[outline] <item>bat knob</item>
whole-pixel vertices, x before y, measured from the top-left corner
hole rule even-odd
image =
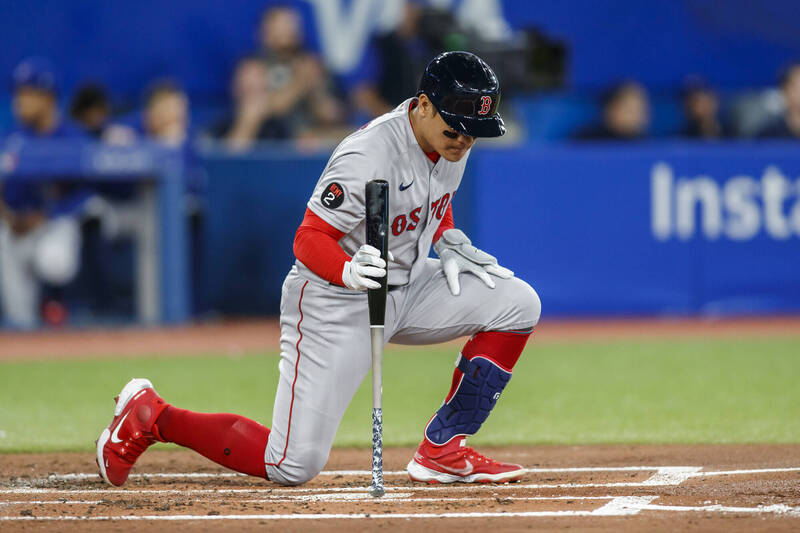
[[[383,487],[379,486],[375,486],[371,487],[370,492],[369,492],[371,496],[376,498],[383,497],[385,494],[385,490]]]

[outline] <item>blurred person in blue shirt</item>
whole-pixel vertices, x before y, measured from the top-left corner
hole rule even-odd
[[[146,93],[143,114],[143,132],[146,138],[170,147],[183,147],[188,139],[190,122],[188,97],[178,84],[170,80],[159,80],[152,83]]]
[[[181,150],[183,156],[185,193],[182,205],[174,206],[175,209],[182,209],[187,218],[188,227],[190,280],[195,310],[199,304],[196,298],[200,293],[202,247],[204,226],[205,176],[201,168],[197,165],[193,145],[190,141],[191,124],[190,119],[190,102],[187,94],[176,81],[166,79],[153,81],[146,91],[142,125],[146,139],[167,147]]]
[[[115,145],[126,145],[135,142],[136,133],[131,127],[120,124],[112,123],[112,109],[111,100],[107,91],[103,85],[95,82],[87,82],[78,87],[71,99],[70,106],[70,114],[75,123],[82,128],[87,136],[96,140]]]
[[[58,289],[72,281],[78,271],[81,242],[78,216],[90,194],[84,186],[63,180],[46,182],[25,177],[13,177],[3,179],[0,206],[0,302],[5,320],[13,326],[27,328],[39,324],[42,285],[50,285],[58,294]],[[85,139],[80,129],[71,124],[63,122],[58,107],[58,87],[56,73],[50,62],[43,58],[29,58],[20,63],[13,72],[12,79],[14,90],[12,106],[17,125],[5,140],[4,149],[13,153],[30,141],[45,140]],[[52,299],[41,307],[50,323],[61,323],[66,316],[62,303]]]
[[[717,139],[730,136],[729,128],[719,119],[719,100],[715,91],[703,80],[693,76],[686,82],[683,92],[683,105],[686,118],[686,126],[682,132],[682,136],[694,139]]]
[[[602,122],[582,129],[572,136],[574,140],[585,141],[610,140],[625,141],[645,139],[650,120],[650,112],[649,99],[646,91],[642,85],[634,81],[626,81],[611,89],[603,99]]]
[[[130,295],[133,285],[131,281],[130,262],[119,260],[127,258],[131,243],[137,258],[133,264],[151,263],[157,261],[153,247],[149,245],[151,238],[154,195],[145,193],[145,183],[137,181],[97,183],[98,194],[90,204],[93,225],[85,227],[85,268],[91,275],[93,283],[90,288],[91,306],[98,313],[127,313],[129,305],[133,303]],[[181,155],[184,165],[184,186],[187,193],[184,202],[172,208],[187,211],[191,217],[200,211],[198,198],[202,183],[194,169],[192,147],[190,141],[190,112],[188,96],[178,83],[171,79],[164,78],[151,81],[144,91],[141,110],[128,118],[132,127],[110,124],[104,109],[109,106],[108,97],[93,90],[84,95],[83,105],[77,107],[84,111],[82,124],[91,131],[98,126],[105,131],[95,132],[108,144],[152,144],[174,150]],[[119,136],[108,133],[125,128],[130,131],[127,142],[118,142]],[[75,103],[82,102],[76,93]],[[116,257],[112,256],[116,252],[122,252]]]
[[[71,99],[70,112],[72,119],[83,127],[87,135],[98,140],[102,138],[111,116],[111,104],[105,88],[98,84],[88,83],[77,89]]]
[[[780,86],[785,108],[784,114],[763,128],[756,136],[761,139],[795,139],[800,138],[800,63],[793,63],[784,69],[780,77]]]

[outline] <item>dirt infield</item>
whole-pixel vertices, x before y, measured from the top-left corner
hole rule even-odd
[[[765,531],[800,529],[800,445],[615,446],[551,446],[498,448],[490,451],[497,458],[521,462],[531,469],[520,483],[501,485],[424,485],[410,483],[402,471],[412,449],[386,449],[387,496],[377,501],[366,494],[370,450],[335,450],[323,474],[303,487],[284,487],[225,471],[189,452],[153,452],[143,455],[125,489],[107,487],[95,472],[92,454],[4,455],[0,472],[0,531],[128,531],[146,524],[177,531],[304,530],[362,530],[441,531],[442,526],[504,530],[554,529],[626,531],[660,530]]]
[[[38,331],[33,333],[0,332],[0,360],[64,359],[103,357],[135,357],[159,355],[175,356],[204,354],[237,355],[247,352],[272,351],[278,349],[280,332],[277,319],[201,324],[168,328],[140,328],[136,327],[107,329]],[[533,338],[535,343],[587,342],[641,339],[773,337],[800,336],[800,316],[758,317],[727,319],[644,319],[576,320],[546,320],[538,325]]]
[[[127,531],[144,526],[177,531],[222,531],[263,530],[442,531],[442,527],[506,531],[553,529],[620,531],[685,530],[724,531],[800,531],[800,445],[684,445],[652,446],[617,445],[613,446],[522,446],[484,450],[496,458],[520,463],[531,469],[521,482],[507,485],[431,486],[410,483],[403,471],[413,449],[385,449],[387,497],[375,501],[365,492],[369,481],[370,450],[334,450],[324,473],[303,487],[283,487],[228,472],[188,451],[145,453],[125,489],[107,487],[96,474],[93,453],[0,455],[0,531]],[[0,360],[16,360],[157,355],[228,354],[276,350],[279,332],[276,320],[201,325],[164,329],[128,329],[0,334]],[[535,343],[587,342],[624,339],[679,338],[800,337],[800,316],[728,320],[634,320],[546,322],[537,328]]]

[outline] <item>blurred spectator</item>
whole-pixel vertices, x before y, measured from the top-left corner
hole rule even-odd
[[[644,88],[636,82],[630,81],[621,84],[609,91],[603,100],[603,114],[602,123],[580,130],[572,137],[577,140],[636,140],[644,138],[650,121],[650,113],[648,96]]]
[[[272,139],[285,139],[289,137],[289,128],[285,119],[275,116],[275,110],[271,104],[268,91],[267,66],[257,57],[249,56],[240,60],[236,66],[231,84],[233,107],[230,114],[212,125],[207,132],[213,138],[225,140],[232,149],[248,148],[253,142]]]
[[[683,136],[696,139],[715,139],[729,136],[728,129],[719,118],[719,102],[717,94],[702,80],[694,79],[689,82],[684,91],[683,103],[687,124],[683,132]]]
[[[109,99],[104,88],[98,84],[90,83],[82,86],[75,92],[72,99],[70,109],[70,113],[72,117],[78,124],[82,125],[89,136],[98,139],[102,138],[103,133],[109,121],[111,111]]]
[[[353,93],[352,99],[357,110],[367,113],[370,118],[378,116],[391,110],[410,96],[416,94],[420,77],[430,59],[435,54],[421,34],[420,25],[421,7],[416,1],[405,2],[403,18],[397,27],[389,32],[378,36],[374,39],[371,49],[375,52],[373,80],[357,86]]]
[[[24,60],[14,70],[12,77],[13,90],[12,110],[18,126],[11,135],[20,138],[37,138],[74,136],[79,134],[78,129],[72,124],[62,122],[60,112],[58,108],[58,87],[55,69],[47,59],[39,57],[35,57]]]
[[[785,109],[784,115],[762,129],[757,135],[758,138],[777,138],[792,139],[800,137],[800,63],[796,63],[787,67],[783,72],[780,79],[780,86],[783,97]]]
[[[194,294],[199,294],[199,286],[203,239],[205,176],[196,164],[193,144],[188,142],[190,125],[189,99],[184,90],[175,82],[168,80],[160,80],[153,83],[146,92],[143,125],[145,136],[149,139],[169,147],[181,149],[183,158],[184,195],[182,209],[187,218],[189,237],[189,264],[191,271],[190,279],[193,286]],[[141,223],[140,205],[134,205],[126,213],[132,213],[136,222],[135,230],[138,240],[142,238],[140,232],[148,231]]]
[[[70,106],[70,114],[73,120],[84,129],[87,135],[95,139],[112,144],[129,144],[135,141],[136,133],[131,127],[111,123],[111,102],[106,90],[102,85],[95,83],[86,83],[78,88],[72,98]]]
[[[304,49],[300,14],[294,8],[287,6],[278,6],[267,9],[262,16],[259,29],[260,49],[258,53],[267,68],[267,88],[272,116],[287,119],[293,137],[311,136],[316,137],[341,136],[344,116],[342,103],[334,94],[330,77],[317,56]]]
[[[50,286],[41,309],[47,321],[54,324],[63,322],[66,312],[59,298],[60,288],[72,281],[78,271],[81,240],[77,216],[89,197],[89,191],[63,180],[58,183],[11,177],[3,180],[0,204],[0,297],[5,319],[12,325],[19,327],[32,327],[38,324],[43,285]],[[14,89],[12,105],[17,127],[6,140],[6,149],[13,150],[30,140],[84,138],[78,128],[62,122],[57,103],[58,87],[55,70],[45,58],[30,58],[19,64],[13,72],[12,81]]]
[[[187,95],[175,82],[168,80],[160,80],[153,83],[146,92],[143,114],[143,121],[142,125],[145,136],[150,139],[172,147],[182,147],[188,138],[189,126],[189,101]]]

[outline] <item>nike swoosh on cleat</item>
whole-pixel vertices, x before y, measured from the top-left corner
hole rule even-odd
[[[456,469],[448,467],[429,459],[430,462],[442,469],[450,473],[457,475],[465,476],[471,474],[474,469],[472,464],[467,460],[465,460],[466,466],[460,469]]]
[[[402,191],[403,191],[409,188],[414,182],[413,178],[412,181],[406,185],[406,184],[401,183],[399,186],[399,190]]]
[[[118,433],[120,428],[131,411],[128,411],[120,422],[116,427],[111,436],[111,442],[114,443],[120,443],[123,441],[122,440],[118,438]]]

